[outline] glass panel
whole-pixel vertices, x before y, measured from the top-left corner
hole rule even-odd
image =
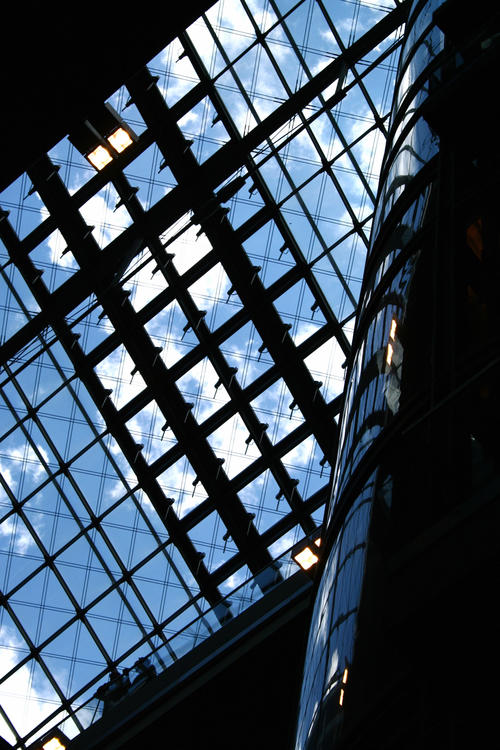
[[[246,550],[238,550],[195,472],[215,452],[229,481],[228,503],[239,497],[273,558],[304,537],[303,528],[320,523],[328,470],[313,424],[306,424],[294,400],[294,368],[306,365],[327,403],[342,393],[346,353],[333,336],[336,316],[350,340],[363,269],[394,78],[395,55],[378,63],[379,52],[394,42],[398,32],[364,54],[361,62],[350,57],[339,78],[295,93],[343,53],[339,39],[349,46],[395,5],[308,2],[220,0],[150,61],[151,87],[135,98],[123,84],[109,100],[140,137],[131,154],[99,174],[65,138],[49,152],[68,195],[69,215],[49,179],[45,207],[24,173],[1,195],[0,244],[1,348],[8,360],[1,373],[0,502],[1,587],[8,597],[1,622],[6,668],[15,670],[2,690],[2,704],[21,734],[46,711],[59,708],[64,695],[75,709],[93,696],[113,660],[130,668],[155,646],[162,646],[153,663],[162,670],[225,623],[227,607],[211,610],[208,603],[216,593],[180,554],[191,540],[209,572],[238,569],[218,585],[220,594],[235,593],[228,606],[235,617],[297,568],[288,555],[254,581]],[[205,210],[220,192],[233,242],[247,253],[280,320],[288,326],[297,351],[290,361],[274,361],[266,347],[266,324],[252,319],[260,300],[244,306],[225,269],[226,249],[208,242]],[[369,443],[369,411],[388,404],[383,374],[366,385],[364,397],[349,397],[353,421],[343,428],[347,444],[342,466],[353,467]],[[353,617],[334,626],[340,642],[329,652],[325,634],[337,615],[332,606],[324,615],[314,652],[318,675],[311,682],[311,713],[328,669],[350,649]],[[111,264],[106,278],[79,271],[80,252],[70,233],[76,210],[90,227],[102,262]],[[344,569],[343,605],[354,606],[362,554],[351,554],[354,532],[345,543],[346,553],[329,584],[332,594]],[[188,439],[180,428],[168,429],[165,398],[174,383],[193,412]],[[367,362],[387,345],[389,318],[381,316],[371,334]],[[133,331],[145,331],[158,355],[154,363],[142,361],[141,343],[124,336],[132,322]],[[162,135],[176,127],[192,145],[172,159]],[[422,126],[406,133],[404,148],[435,148]],[[121,309],[106,297],[108,285],[121,284],[131,304]],[[401,149],[389,177],[416,172]],[[400,189],[389,181],[379,218],[392,208]],[[85,725],[103,711],[92,700],[79,713]],[[238,176],[246,179],[228,200],[226,189]],[[333,106],[326,99],[345,86],[347,94]],[[80,730],[60,712],[69,737]],[[167,106],[149,107],[148,98],[160,94]],[[44,275],[31,279],[26,256]],[[193,316],[194,308],[205,312],[200,331]],[[34,737],[20,737],[18,744],[31,745]],[[42,651],[30,655],[30,638]],[[360,357],[357,378],[368,364]],[[143,458],[133,459],[134,443]]]

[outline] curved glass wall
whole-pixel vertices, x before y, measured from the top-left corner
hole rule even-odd
[[[494,287],[498,288],[500,247],[497,224],[499,174],[496,136],[481,140],[480,116],[473,108],[467,118],[464,110],[488,68],[493,32],[486,16],[456,18],[457,6],[431,0],[417,0],[409,11],[394,98],[394,103],[345,390],[339,446],[327,523],[322,572],[309,638],[295,750],[320,750],[336,746],[347,727],[357,733],[353,746],[365,746],[359,739],[361,713],[376,722],[384,711],[381,695],[387,689],[388,674],[400,675],[404,658],[418,671],[417,658],[406,654],[418,644],[403,644],[400,652],[388,653],[391,636],[380,637],[377,595],[385,587],[387,560],[399,559],[441,527],[436,539],[458,513],[473,512],[474,503],[498,496],[499,406],[498,383],[499,310]],[[363,510],[350,550],[358,550],[349,580],[350,591],[344,596],[341,570],[351,552],[342,545],[361,506]],[[384,600],[391,613],[385,622],[399,622],[399,602]],[[416,634],[416,639],[433,641],[433,634]],[[419,598],[411,606],[409,620],[419,605]]]
[[[403,413],[407,414],[427,397],[429,385],[430,331],[414,335],[416,299],[427,286],[428,228],[433,212],[435,164],[440,140],[422,116],[421,106],[437,82],[438,70],[435,62],[443,48],[443,34],[434,24],[433,13],[440,2],[415,2],[409,12],[395,93],[392,119],[379,189],[370,245],[345,392],[338,457],[334,473],[332,498],[327,514],[327,551],[315,606],[308,644],[297,731],[296,750],[327,748],[340,735],[345,698],[349,690],[367,556],[370,534],[370,522],[375,501],[391,508],[393,487],[391,472],[384,472],[382,456],[390,463],[386,446]],[[352,559],[346,593],[343,587],[342,570],[347,558]],[[417,339],[418,343],[418,377],[414,376]],[[352,539],[351,548],[345,549],[346,534]],[[354,518],[358,518],[354,536],[350,537]],[[419,323],[425,329],[429,317]]]

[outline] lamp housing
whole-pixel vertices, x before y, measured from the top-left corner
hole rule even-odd
[[[92,112],[80,125],[73,129],[68,138],[75,147],[92,165],[96,169],[100,171],[137,140],[137,135],[109,103],[106,103]]]

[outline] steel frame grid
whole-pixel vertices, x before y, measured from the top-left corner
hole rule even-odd
[[[74,717],[74,699],[88,695],[109,669],[161,642],[168,643],[164,628],[186,610],[220,602],[230,580],[246,565],[255,576],[275,557],[268,549],[298,525],[304,535],[316,530],[318,514],[328,495],[328,481],[307,497],[283,459],[310,437],[318,443],[322,475],[324,464],[334,465],[340,394],[326,401],[305,360],[334,337],[346,359],[351,348],[344,330],[353,313],[339,321],[315,272],[315,264],[326,258],[354,307],[357,300],[334,258],[337,246],[350,237],[368,243],[364,228],[371,216],[359,219],[334,172],[335,162],[347,155],[371,202],[375,197],[351,149],[372,130],[384,133],[387,114],[378,112],[355,65],[405,21],[401,3],[314,76],[286,22],[297,8],[308,3],[302,0],[280,16],[276,2],[268,3],[277,20],[261,33],[246,2],[241,5],[253,25],[255,37],[239,56],[260,45],[280,77],[280,68],[266,40],[275,29],[282,29],[308,80],[267,116],[248,132],[241,135],[215,85],[222,72],[211,77],[186,31],[178,37],[200,81],[169,108],[153,76],[145,69],[125,83],[146,127],[131,151],[71,194],[58,173],[58,164],[45,156],[29,169],[31,188],[42,200],[49,215],[21,240],[4,212],[0,221],[0,237],[9,255],[1,270],[4,283],[28,322],[0,345],[4,374],[0,386],[14,423],[2,436],[3,442],[21,429],[31,452],[24,457],[24,471],[29,473],[28,459],[43,466],[46,479],[20,499],[5,479],[1,482],[11,509],[1,517],[6,529],[14,517],[24,524],[39,550],[40,563],[12,588],[4,591],[1,603],[25,644],[25,655],[0,679],[6,684],[29,664],[39,665],[57,697],[50,699]],[[72,616],[45,638],[32,638],[10,603],[43,570],[59,582],[71,603]],[[100,655],[100,669],[76,689],[63,690],[43,652],[75,623],[86,628]],[[73,593],[56,564],[79,538],[93,546],[111,584],[84,606]],[[332,243],[326,242],[300,193],[318,174],[331,180],[352,220],[352,228]],[[40,491],[53,485],[79,527],[78,533],[58,547],[47,548],[24,510]],[[65,456],[54,444],[41,416],[52,399],[67,389],[94,437],[76,452]],[[203,163],[198,163],[178,122],[207,95],[230,138]],[[125,491],[98,513],[78,483],[74,466],[93,446],[99,446]],[[154,205],[145,209],[124,170],[155,144],[178,183]],[[241,307],[213,330],[188,289],[218,264],[222,265]],[[205,359],[210,362],[229,399],[199,424],[176,381]],[[80,210],[107,184],[113,185],[132,223],[101,249]],[[145,326],[172,302],[178,303],[194,341],[178,361],[167,367]],[[188,598],[175,611],[158,618],[136,577],[160,553]],[[109,533],[109,519],[129,501],[154,541],[152,549],[133,564],[122,559]],[[270,221],[290,258],[287,270],[265,287],[243,244]],[[235,417],[242,419],[250,443],[259,448],[245,468],[230,478],[208,438]],[[29,255],[58,228],[76,262],[74,274],[51,292]],[[274,443],[252,402],[279,383],[286,383],[291,394],[290,419],[299,405],[303,420]],[[127,351],[145,386],[118,407],[99,375],[99,366],[119,345]],[[115,630],[113,649],[105,645],[92,623],[91,611],[116,591],[139,634],[125,651]],[[248,323],[256,328],[262,342],[259,353],[268,365],[248,383],[240,385],[237,371],[223,353],[225,343]],[[146,460],[127,423],[154,402],[176,440],[153,461]],[[237,494],[269,472],[277,486],[277,504],[286,497],[288,510],[262,532]],[[185,514],[178,515],[159,480],[163,474],[185,457],[208,496]],[[324,323],[297,345],[290,332],[302,317],[296,310],[285,325],[274,303],[297,283],[305,284]],[[360,87],[375,119],[366,132],[347,138],[333,113],[354,86]],[[231,546],[230,559],[209,570],[192,533],[214,516]],[[286,163],[285,148],[301,132],[307,133],[319,156],[314,175],[298,183]],[[212,247],[192,266],[180,275],[169,249],[194,224]],[[36,403],[26,396],[22,379],[46,355],[61,378],[58,387]],[[322,250],[308,261],[283,211],[290,197],[298,197],[300,208]],[[160,292],[143,307],[136,310],[125,285],[134,280],[139,268],[153,265],[162,279]],[[260,208],[236,228],[224,203],[237,204],[239,191],[250,182],[262,202]],[[112,323],[102,341],[86,352],[74,328],[97,312]],[[310,126],[323,113],[341,140],[341,149],[328,159]],[[290,191],[284,197],[273,195],[261,170],[271,158],[277,162]],[[7,274],[15,266],[41,310],[33,316]],[[397,38],[366,69],[372,71],[397,50]],[[185,217],[190,217],[172,241],[162,242],[159,237]],[[27,741],[2,709],[2,715],[19,748]],[[47,459],[33,435],[32,422],[43,436],[54,460]],[[86,511],[84,523],[62,483],[66,482]],[[78,395],[79,387],[100,414],[98,425]],[[217,545],[215,529],[202,545],[213,552]],[[6,390],[14,386],[23,407],[10,401]],[[250,112],[253,104],[243,84],[237,84]],[[341,41],[323,5],[319,4],[331,32]],[[106,544],[105,556],[93,540],[97,531]],[[53,353],[59,345],[66,353],[63,367]],[[324,98],[321,93],[337,80],[337,91]],[[82,659],[75,649],[69,659],[73,669]],[[226,70],[231,72],[238,59],[225,56]],[[220,53],[225,49],[204,15]],[[122,454],[116,458],[107,440],[111,437]],[[181,553],[182,571],[169,550]],[[121,586],[130,586],[135,599],[128,599]],[[284,127],[286,132],[276,141],[273,134]],[[319,108],[309,105],[318,96]],[[39,726],[25,736],[33,737]]]

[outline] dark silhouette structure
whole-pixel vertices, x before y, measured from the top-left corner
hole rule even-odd
[[[292,743],[311,585],[286,552],[319,536],[336,450],[342,386],[375,198],[378,154],[385,140],[391,88],[406,10],[404,5],[333,8],[322,2],[223,2],[187,3],[173,16],[170,6],[104,17],[101,9],[70,29],[66,18],[44,7],[15,26],[23,29],[23,48],[4,45],[4,100],[9,102],[9,117],[3,118],[0,233],[1,340],[0,531],[2,566],[0,623],[2,648],[0,734],[16,748],[44,746],[48,730],[85,747],[133,742],[155,721],[168,721],[170,741],[194,747],[201,741],[231,747],[242,725],[249,747],[259,740],[263,725],[273,747]],[[129,677],[122,699],[101,715],[110,678],[116,671]],[[134,690],[134,664],[150,656],[158,676]],[[209,717],[203,723],[180,719],[193,714]],[[212,719],[223,715],[225,731]]]
[[[489,93],[499,69],[499,14],[486,2],[471,6],[450,2],[412,2],[395,90],[394,107],[346,389],[341,438],[321,578],[311,627],[296,748],[478,747],[495,734],[495,692],[484,689],[496,667],[498,654],[493,595],[498,574],[498,531],[500,488],[498,426],[499,323],[496,293],[499,277],[499,237],[495,206],[499,192],[499,149],[488,109]]]
[[[2,52],[9,116],[2,121],[0,242],[3,319],[0,342],[1,496],[0,645],[5,655],[0,682],[0,735],[14,748],[111,748],[164,745],[179,750],[198,747],[298,749],[474,746],[494,728],[493,693],[485,689],[496,652],[494,602],[498,563],[498,258],[497,200],[500,172],[491,101],[499,68],[498,15],[484,2],[413,0],[356,3],[195,1],[175,10],[148,8],[72,28],[52,10],[35,11],[21,50]],[[295,566],[287,547],[301,548],[321,536],[320,561],[306,574]],[[377,155],[387,143],[379,180]]]

